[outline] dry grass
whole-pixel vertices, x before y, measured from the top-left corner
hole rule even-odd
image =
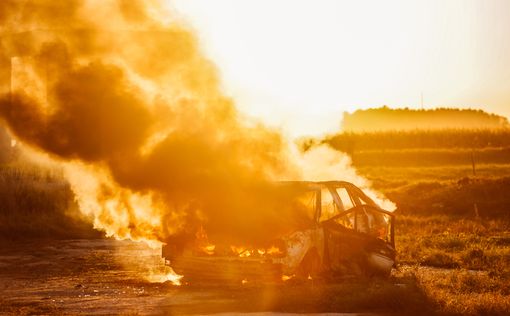
[[[422,267],[404,267],[397,273],[398,277],[414,278],[419,287],[430,302],[433,307],[433,314],[442,315],[507,315],[510,308],[510,293],[508,293],[508,278],[507,280],[492,276],[485,272],[460,269],[441,269]]]
[[[473,172],[470,165],[465,166],[445,166],[429,168],[377,167],[359,168],[360,173],[373,181],[374,187],[384,193],[397,203],[396,243],[398,254],[399,270],[393,277],[414,279],[433,308],[434,313],[442,315],[508,315],[510,308],[510,199],[508,195],[510,188],[510,165],[484,165],[477,168],[477,177],[466,178]],[[480,217],[476,217],[473,205],[476,201]]]
[[[91,225],[82,218],[78,217],[77,205],[74,201],[74,196],[68,184],[63,177],[61,172],[57,170],[51,170],[24,163],[0,165],[0,238],[7,240],[38,237],[49,238],[76,238],[99,237],[98,233],[92,229]]]
[[[436,313],[448,315],[507,315],[510,308],[510,221],[502,219],[490,220],[461,219],[445,215],[425,217],[424,216],[399,216],[399,223],[397,227],[397,239],[398,257],[401,269],[396,275],[405,275],[414,277],[428,299],[433,303]]]
[[[398,215],[421,215],[425,216],[436,215],[461,216],[463,218],[470,218],[475,216],[475,202],[478,215],[484,218],[509,218],[510,204],[510,197],[507,193],[510,189],[510,165],[484,165],[476,169],[476,176],[472,176],[472,168],[468,166],[420,168],[399,168],[395,167],[389,168],[359,168],[358,172],[370,180],[375,188],[383,193],[398,205]]]

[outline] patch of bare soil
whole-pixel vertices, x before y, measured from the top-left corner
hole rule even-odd
[[[394,313],[399,311],[399,302],[387,297],[389,292],[404,299],[403,304],[409,304],[409,294],[400,291],[402,284],[391,284],[372,282],[373,286],[364,284],[353,285],[308,282],[304,284],[295,283],[201,284],[187,284],[176,286],[169,283],[150,283],[147,277],[164,268],[159,249],[152,249],[143,244],[126,241],[104,240],[63,240],[58,241],[18,242],[0,246],[0,315],[75,315],[79,314],[94,315],[171,315],[250,312],[343,312]],[[367,305],[366,291],[371,294],[372,301]],[[349,304],[345,304],[341,297],[348,299]],[[413,295],[411,300],[420,298]],[[351,296],[358,292],[363,294]]]

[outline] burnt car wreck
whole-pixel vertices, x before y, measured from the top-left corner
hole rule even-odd
[[[360,189],[351,183],[342,181],[310,182],[282,182],[281,185],[297,188],[295,200],[309,212],[311,219],[307,227],[300,227],[277,239],[268,247],[243,247],[208,243],[205,231],[197,229],[195,242],[177,248],[171,241],[162,247],[162,255],[175,272],[190,280],[214,279],[219,280],[273,280],[291,277],[302,278],[360,276],[388,276],[395,264],[394,215],[380,207]]]

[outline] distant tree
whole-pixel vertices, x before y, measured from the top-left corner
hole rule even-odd
[[[508,119],[502,116],[485,112],[481,110],[452,108],[420,109],[416,110],[407,108],[399,109],[392,109],[385,105],[379,108],[374,108],[363,110],[358,110],[352,113],[344,112],[341,130],[351,132],[370,132],[394,130],[398,131],[422,129],[428,130],[443,129],[494,129],[509,128],[510,126]]]

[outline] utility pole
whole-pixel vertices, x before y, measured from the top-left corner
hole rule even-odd
[[[476,173],[475,156],[475,151],[473,147],[471,154],[472,169],[473,177],[476,177]]]
[[[472,170],[474,180],[476,180],[476,173],[475,154],[475,149],[473,146],[471,154]],[[474,204],[473,202],[473,207],[475,215],[475,216],[478,220],[480,217],[478,207],[475,199]]]

